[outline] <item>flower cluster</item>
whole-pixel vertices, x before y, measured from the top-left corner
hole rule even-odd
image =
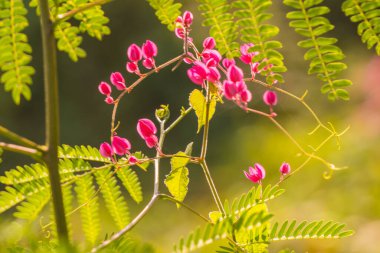
[[[127,54],[129,61],[126,65],[126,70],[131,73],[134,73],[141,76],[139,68],[138,63],[143,59],[142,65],[147,69],[156,68],[154,56],[156,58],[158,51],[156,44],[150,40],[146,40],[140,48],[137,44],[133,44],[128,47]],[[115,88],[120,91],[127,89],[124,77],[120,72],[113,72],[110,76],[110,81]],[[105,102],[108,104],[113,104],[114,100],[111,95],[112,91],[112,87],[106,82],[102,81],[98,86],[98,89],[100,93],[106,96]]]
[[[125,156],[123,155],[128,155],[128,160],[130,164],[134,164],[139,160],[130,153],[131,147],[131,143],[125,138],[117,136],[113,136],[111,144],[107,142],[103,142],[100,146],[100,152],[102,156],[114,160],[114,155]],[[145,140],[147,146],[150,148],[156,147],[157,149],[158,139],[156,135],[157,130],[155,124],[151,120],[143,118],[138,121],[137,126],[137,131],[141,138]]]
[[[264,178],[265,178],[266,172],[263,166],[258,163],[256,163],[255,162],[254,167],[249,167],[248,172],[246,171],[244,171],[245,177],[254,183],[262,184],[261,183]],[[289,164],[285,162],[280,166],[281,180],[282,180],[284,176],[290,173],[291,169]]]
[[[104,142],[100,145],[100,149],[99,150],[102,156],[107,158],[111,158],[113,160],[114,155],[116,155],[123,156],[127,154],[131,157],[130,152],[131,148],[131,144],[128,139],[117,136],[113,136],[111,144],[107,143],[109,142]],[[131,160],[136,159],[134,156]]]
[[[138,64],[143,59],[142,64],[146,69],[151,69],[156,67],[154,57],[156,57],[158,52],[157,46],[154,42],[150,40],[146,40],[146,41],[141,47],[141,49],[138,45],[134,44],[133,44],[128,47],[127,53],[128,59],[131,61],[127,62],[126,68],[129,73],[134,73],[138,75],[141,75]]]
[[[141,138],[145,140],[146,144],[149,148],[157,147],[158,139],[156,135],[157,130],[155,125],[151,120],[143,118],[145,119],[139,119],[137,126],[137,131],[139,134]]]
[[[193,15],[191,12],[187,11],[185,11],[182,16],[179,16],[176,20],[176,24],[175,33],[178,38],[185,40],[186,36],[189,43],[192,41],[192,38],[188,37],[188,31],[193,21]]]

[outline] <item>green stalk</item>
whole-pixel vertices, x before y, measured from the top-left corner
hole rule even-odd
[[[52,191],[52,195],[57,233],[60,244],[64,247],[68,242],[68,232],[64,207],[58,167],[58,155],[59,133],[59,113],[57,68],[56,49],[56,41],[55,41],[53,25],[50,19],[48,0],[38,0],[40,11],[40,20],[42,37],[43,59],[44,80],[45,102],[45,125],[46,151],[44,154],[43,158],[49,171],[49,177]]]

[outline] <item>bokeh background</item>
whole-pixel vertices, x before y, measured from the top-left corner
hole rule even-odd
[[[319,154],[338,166],[348,166],[347,170],[336,173],[328,180],[323,178],[324,166],[318,162],[311,162],[299,173],[284,183],[285,195],[271,202],[268,208],[277,215],[275,219],[281,221],[288,219],[322,219],[343,221],[356,231],[354,236],[341,240],[314,240],[277,243],[270,247],[273,252],[283,247],[288,247],[299,252],[312,252],[379,253],[380,223],[380,59],[373,50],[368,51],[356,33],[356,27],[340,10],[341,1],[325,1],[332,11],[327,15],[335,26],[334,34],[339,40],[338,44],[347,56],[345,60],[349,68],[343,75],[355,83],[350,89],[351,98],[349,102],[330,102],[319,91],[321,83],[313,76],[307,76],[308,63],[303,60],[304,50],[295,45],[301,39],[288,25],[285,14],[288,9],[276,0],[271,10],[276,14],[272,21],[282,29],[277,39],[284,43],[285,63],[289,70],[285,75],[286,82],[282,87],[300,96],[308,89],[307,102],[312,106],[324,122],[332,122],[339,131],[350,125],[350,131],[341,137],[341,150],[333,140]],[[67,55],[59,53],[59,68],[61,123],[61,142],[72,145],[83,144],[97,146],[108,137],[111,107],[106,105],[97,90],[98,82],[107,80],[111,72],[118,71],[125,73],[126,49],[132,43],[142,44],[147,38],[155,41],[159,47],[158,64],[181,53],[181,41],[157,21],[153,11],[145,1],[115,1],[105,7],[112,33],[100,42],[85,36],[83,46],[89,56],[76,63],[71,62]],[[255,162],[262,163],[267,170],[266,183],[276,183],[279,177],[278,168],[283,161],[288,161],[294,168],[304,160],[294,145],[276,128],[268,121],[258,116],[248,115],[230,102],[218,106],[211,124],[208,159],[209,165],[222,198],[232,199],[249,190],[253,185],[244,177],[242,171]],[[175,73],[165,70],[147,80],[122,101],[118,114],[121,124],[119,134],[128,137],[136,150],[140,149],[151,155],[135,131],[135,125],[138,118],[145,117],[154,118],[154,109],[161,104],[170,104],[172,118],[178,115],[181,107],[186,106],[189,92],[196,87],[185,76],[186,67],[183,63]],[[14,105],[9,94],[0,89],[0,123],[36,141],[42,142],[44,133],[43,95],[40,30],[35,13],[32,9],[29,13],[31,25],[27,30],[33,49],[33,63],[37,70],[32,88],[33,99],[18,106]],[[134,235],[155,246],[157,252],[169,252],[178,238],[203,223],[198,218],[168,202],[160,202],[133,231]],[[311,117],[300,103],[280,94],[276,110],[283,125],[303,144],[316,146],[326,137],[326,133],[319,131],[310,137],[307,133],[316,126]],[[215,210],[208,187],[199,167],[190,166],[190,191],[185,201],[204,214],[211,210]],[[196,135],[196,118],[192,112],[170,135],[166,141],[165,152],[172,153],[184,149],[189,141],[195,141],[194,153],[199,152],[200,134]],[[24,236],[7,214],[1,217],[0,239],[3,243]],[[183,1],[185,8],[193,11],[195,16],[192,35],[199,44],[207,35],[207,29],[201,26],[201,17],[193,1]],[[152,188],[152,170],[146,173],[138,171],[146,196],[143,204],[135,205],[130,200],[132,215],[137,213],[150,196]],[[30,163],[25,157],[4,153],[0,173],[18,164]],[[263,110],[267,110],[261,101],[262,88],[251,86],[254,94],[253,106]],[[102,225],[107,233],[114,230],[110,217],[104,214]],[[162,175],[169,171],[168,163],[163,163]],[[38,220],[29,231],[39,232]],[[76,241],[81,239],[80,230],[76,229]],[[211,247],[198,252],[213,252]],[[131,83],[134,77],[128,75],[127,82]]]

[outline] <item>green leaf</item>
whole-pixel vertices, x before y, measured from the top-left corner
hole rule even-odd
[[[155,13],[158,18],[161,22],[163,24],[167,25],[168,29],[171,31],[173,31],[175,27],[175,21],[177,17],[181,15],[180,9],[183,5],[180,3],[176,3],[172,0],[147,0],[152,8],[156,11]]]
[[[218,220],[222,218],[222,213],[219,211],[213,211],[209,213],[209,217],[212,222],[212,223],[216,223]]]
[[[190,105],[194,110],[198,119],[198,126],[197,132],[198,134],[201,129],[204,124],[205,126],[207,113],[206,104],[206,99],[200,90],[196,89],[190,93],[189,100]],[[215,113],[216,101],[213,97],[210,102],[209,110],[208,115],[208,121],[210,121],[214,114]]]
[[[96,194],[95,187],[92,175],[87,175],[82,177],[76,181],[75,191],[77,195],[78,205],[81,206],[80,211],[82,227],[86,240],[92,245],[94,245],[98,238],[100,230],[99,207],[98,198]]]
[[[31,91],[29,87],[32,83],[32,77],[35,73],[35,69],[29,65],[32,59],[31,55],[32,49],[28,42],[28,38],[26,34],[23,33],[24,29],[30,25],[26,17],[27,11],[22,0],[3,0],[0,6],[0,67],[2,72],[0,80],[4,85],[5,91],[11,92],[14,103],[19,105],[23,96],[28,102],[31,98]]]
[[[190,160],[184,152],[177,152],[171,160],[171,172],[167,176],[164,182],[167,187],[169,191],[175,199],[181,202],[184,200],[188,191],[189,178],[188,177],[189,172],[186,166]],[[178,203],[177,205],[178,209],[180,206]]]
[[[128,166],[121,168],[117,170],[117,175],[119,179],[120,179],[124,186],[127,190],[132,198],[136,203],[140,203],[143,199],[142,189],[141,188],[141,184],[137,175],[135,171],[134,171]]]

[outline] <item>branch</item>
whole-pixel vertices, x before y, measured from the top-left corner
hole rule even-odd
[[[47,148],[43,158],[49,171],[49,177],[51,186],[54,211],[58,237],[60,244],[65,247],[69,245],[69,241],[67,225],[63,201],[62,191],[60,183],[60,178],[58,166],[59,125],[58,77],[56,53],[56,41],[55,41],[53,25],[50,19],[48,0],[38,0],[40,11],[40,20],[42,37],[43,59],[44,84],[45,98],[45,122],[46,144]]]
[[[30,148],[23,146],[8,143],[0,142],[0,148],[13,152],[18,153],[29,156],[40,160],[41,156],[42,158],[42,153],[36,149]]]
[[[38,145],[38,144],[26,138],[21,136],[2,126],[0,126],[0,134],[10,140],[14,141],[14,142],[24,146],[36,149],[41,151],[45,151],[46,149],[46,147]]]
[[[97,0],[83,5],[79,7],[76,9],[71,10],[65,13],[57,15],[57,18],[53,25],[54,27],[58,25],[60,23],[69,19],[77,14],[82,12],[88,9],[111,2],[113,0]]]
[[[158,196],[162,199],[171,201],[172,202],[178,204],[182,206],[191,212],[205,221],[209,223],[210,223],[210,220],[198,212],[196,211],[188,205],[180,201],[179,201],[172,197],[166,194],[159,194]]]

